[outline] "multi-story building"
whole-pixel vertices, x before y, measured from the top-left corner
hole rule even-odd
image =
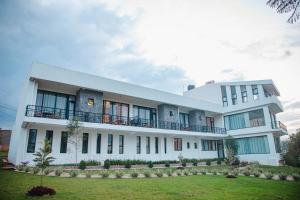
[[[197,88],[190,87],[183,95],[178,95],[127,83],[47,65],[34,63],[24,85],[10,144],[9,159],[13,163],[18,164],[23,161],[33,161],[33,153],[37,151],[46,137],[50,142],[52,150],[51,155],[56,158],[55,164],[75,163],[75,149],[74,144],[70,142],[66,126],[71,118],[76,118],[81,121],[80,138],[80,147],[77,151],[78,160],[131,159],[150,160],[176,160],[180,154],[185,158],[194,158],[199,159],[224,157],[224,139],[229,136],[235,138],[238,148],[237,153],[241,160],[252,161],[257,161],[263,164],[278,165],[280,159],[279,137],[287,133],[286,128],[283,124],[276,121],[276,114],[283,111],[282,106],[277,97],[279,93],[272,80],[215,83],[213,82]]]

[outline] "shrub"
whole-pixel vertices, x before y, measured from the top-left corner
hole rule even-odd
[[[181,176],[182,174],[182,172],[180,171],[178,171],[176,172],[177,176]]]
[[[268,180],[269,178],[269,180],[273,178],[273,174],[271,173],[266,173],[265,175]]]
[[[102,177],[103,178],[108,178],[109,177],[109,173],[107,172],[103,172],[100,174]]]
[[[77,177],[78,173],[78,171],[77,170],[73,170],[69,172],[71,178],[72,177]]]
[[[217,161],[217,165],[221,165],[222,163],[221,159],[218,159]]]
[[[114,175],[116,175],[116,178],[122,178],[124,174],[122,173],[124,172],[118,172]]]
[[[177,166],[177,169],[182,170],[185,168],[183,166],[179,166],[178,168]]]
[[[168,176],[172,176],[173,174],[172,175],[172,170],[168,170],[167,173]]]
[[[260,173],[258,172],[254,172],[254,176],[257,177],[261,176],[260,175]]]
[[[150,160],[150,162],[148,162],[148,166],[149,168],[153,168],[153,164]]]
[[[146,171],[143,173],[146,178],[150,178],[151,175],[149,171]]]
[[[79,169],[84,170],[86,169],[86,162],[83,160],[81,160],[79,164]]]
[[[51,168],[47,167],[49,168],[45,168],[44,170],[44,174],[47,175],[50,173],[51,173],[52,169],[51,171]]]
[[[33,174],[38,174],[40,170],[38,167],[34,167],[32,170]]]
[[[209,166],[211,165],[211,161],[207,160],[209,161],[206,161],[206,165]]]
[[[225,176],[229,174],[229,172],[227,171],[223,171],[223,175],[225,175]]]
[[[298,174],[294,174],[292,175],[294,179],[295,180],[297,180],[295,181],[300,180],[300,175]]]
[[[94,160],[87,160],[89,161],[85,161],[87,167],[88,166],[96,166],[101,165],[101,162]]]
[[[186,165],[186,162],[182,162],[182,167],[186,167],[187,163]]]
[[[240,163],[240,167],[244,167],[248,165],[249,163],[246,161],[241,161]]]
[[[185,177],[186,176],[190,175],[189,174],[189,173],[186,169],[184,172]]]
[[[111,164],[109,159],[106,159],[104,162],[104,167],[105,169],[109,169]]]
[[[246,176],[250,176],[250,172],[249,171],[245,171],[242,173]]]
[[[132,178],[137,178],[139,174],[136,172],[132,172],[131,175]]]
[[[226,174],[226,178],[236,178],[238,177],[232,174],[228,174],[227,176]]]
[[[165,167],[169,168],[170,167],[170,163],[168,162],[166,162],[165,165]]]
[[[55,174],[56,176],[60,176],[63,172],[64,171],[60,168],[59,168],[55,170]]]
[[[217,172],[215,171],[212,172],[213,175],[217,175]]]
[[[42,186],[38,186],[31,188],[28,192],[27,190],[27,195],[30,196],[39,196],[48,195],[52,195],[56,194],[56,191],[54,189]]]
[[[87,178],[91,178],[92,173],[89,171],[85,173],[86,177]]]
[[[195,161],[191,163],[194,165],[192,166],[197,166],[199,164],[197,163],[199,162]]]
[[[286,180],[287,175],[282,173],[280,174],[279,175],[280,180]]]
[[[131,168],[131,164],[129,160],[125,163],[125,168],[130,169]]]
[[[206,175],[206,171],[202,170],[200,173],[203,175]]]
[[[163,175],[164,174],[160,171],[157,171],[155,174],[156,176],[161,178]]]
[[[198,173],[198,171],[196,170],[191,170],[191,172],[193,175],[197,175]]]
[[[27,166],[25,166],[24,170],[25,172],[29,172],[31,168]]]

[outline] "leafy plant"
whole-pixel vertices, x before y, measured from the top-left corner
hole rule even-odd
[[[151,176],[150,172],[148,171],[144,171],[144,173],[143,173],[146,178],[150,178]]]
[[[77,177],[78,173],[78,171],[77,170],[73,170],[69,172],[71,178],[72,177]]]
[[[160,171],[158,171],[154,174],[158,177],[161,178],[163,175],[164,174]]]
[[[122,173],[124,172],[118,171],[120,172],[116,172],[115,176],[116,174],[116,178],[122,178],[124,174]]]
[[[110,160],[108,159],[107,158],[104,162],[104,167],[105,169],[109,169],[111,164],[110,165]]]
[[[79,164],[79,169],[84,170],[86,169],[86,162],[83,160],[81,160]]]
[[[191,170],[191,172],[193,175],[197,175],[198,173],[198,171],[196,170]]]
[[[92,174],[92,173],[88,171],[88,172],[85,173],[86,177],[87,178],[91,178]]]
[[[189,174],[189,173],[186,169],[184,172],[185,177],[186,176],[190,175]]]
[[[169,168],[170,167],[170,163],[168,161],[166,164],[165,162],[165,167]]]
[[[268,180],[269,178],[269,180],[273,178],[273,174],[271,173],[266,173],[265,175]]]
[[[153,164],[150,160],[150,162],[148,162],[148,166],[149,168],[153,168]]]
[[[56,194],[56,191],[54,189],[42,186],[36,186],[38,187],[34,187],[30,189],[27,193],[27,196],[39,196],[48,195],[52,195]]]
[[[139,174],[135,171],[131,173],[131,177],[133,178],[137,178]]]
[[[125,168],[130,169],[131,168],[131,164],[130,161],[127,161],[125,164]]]
[[[32,170],[33,174],[38,174],[40,171],[41,170],[37,167],[34,167]]]
[[[62,168],[59,168],[55,169],[55,174],[56,176],[60,176],[63,172],[63,169]]]
[[[80,131],[81,127],[81,123],[79,121],[76,117],[72,117],[74,118],[70,119],[66,127],[66,128],[68,131],[68,143],[73,144],[75,149],[75,160],[76,166],[78,163],[78,155],[79,147],[81,143],[82,139]]]
[[[109,177],[109,173],[107,172],[102,172],[101,174],[102,178],[108,178]]]
[[[50,173],[51,173],[52,169],[48,167],[49,168],[45,168],[44,170],[44,174],[47,175]]]
[[[172,176],[173,174],[172,170],[168,170],[167,173],[168,176]]]
[[[246,176],[250,176],[250,172],[249,171],[245,171],[242,173]]]

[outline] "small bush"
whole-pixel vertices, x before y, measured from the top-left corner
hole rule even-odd
[[[146,171],[143,173],[146,178],[150,178],[151,176],[151,175],[149,171]]]
[[[55,170],[55,174],[56,176],[60,176],[63,172],[64,171],[60,168],[59,168]]]
[[[206,160],[206,165],[209,166],[211,165],[211,161],[209,159],[207,162]]]
[[[182,172],[180,171],[178,171],[176,172],[177,176],[182,176]]]
[[[173,175],[172,170],[168,170],[167,173],[168,176],[172,176]]]
[[[36,196],[51,195],[55,195],[56,193],[56,191],[54,189],[42,186],[37,186],[32,188],[27,192],[28,197],[29,196]]]
[[[215,171],[212,172],[213,175],[217,175],[217,172]]]
[[[245,171],[242,173],[246,176],[250,176],[250,172],[249,171]]]
[[[31,168],[27,166],[25,166],[24,171],[28,173],[29,172]]]
[[[239,167],[244,167],[248,165],[249,163],[246,161],[241,161],[239,165],[241,166]]]
[[[254,176],[257,177],[259,177],[261,174],[258,172],[254,172]]]
[[[104,167],[105,169],[109,169],[111,164],[109,159],[106,159],[104,162]]]
[[[84,170],[86,169],[86,162],[83,160],[81,160],[79,164],[79,169]]]
[[[300,175],[298,174],[294,174],[292,175],[294,179],[295,180],[297,181],[300,180]]]
[[[131,168],[131,164],[130,161],[127,161],[125,164],[125,168],[130,169]]]
[[[203,170],[200,172],[202,175],[206,175],[207,172]]]
[[[163,175],[164,174],[160,171],[158,171],[154,174],[158,177],[161,178]]]
[[[153,164],[150,160],[150,162],[148,162],[148,166],[149,168],[153,168]]]
[[[137,178],[139,174],[136,172],[132,172],[131,175],[132,178]]]
[[[229,174],[229,172],[227,171],[223,171],[223,175],[225,175],[225,176]]]
[[[186,171],[184,171],[184,175],[187,176],[189,175],[189,173],[186,169]]]
[[[238,177],[232,174],[228,174],[227,176],[226,174],[226,178],[236,178]]]
[[[183,162],[182,165],[182,167],[186,167],[187,163],[186,165],[186,162]]]
[[[217,165],[221,165],[222,163],[221,159],[218,159],[217,161]]]
[[[266,173],[265,175],[268,180],[272,179],[273,178],[273,174],[271,173]]]
[[[25,167],[26,166],[20,165],[16,166],[16,169],[19,171],[24,171]]]
[[[51,171],[51,168],[45,168],[43,172],[44,172],[45,175],[49,175],[47,174],[51,173],[52,169]]]
[[[71,178],[72,177],[77,177],[78,173],[78,171],[77,170],[73,170],[69,172]]]
[[[118,172],[114,175],[116,175],[116,178],[122,178],[124,174],[122,173],[124,172]]]
[[[198,171],[196,170],[191,170],[191,172],[193,175],[197,175],[198,173]]]
[[[109,177],[109,173],[107,172],[103,172],[100,174],[102,178],[108,178]]]
[[[170,163],[168,161],[166,164],[165,162],[165,167],[169,168],[170,167]]]
[[[34,167],[32,170],[33,174],[38,174],[40,170],[38,167]]]
[[[92,174],[89,170],[88,172],[85,173],[86,177],[87,178],[91,178]]]
[[[282,173],[280,174],[279,175],[280,180],[286,180],[287,175]]]
[[[195,161],[191,163],[194,165],[192,166],[197,166],[199,164],[197,163],[199,162]]]

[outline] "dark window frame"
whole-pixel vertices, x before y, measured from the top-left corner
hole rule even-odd
[[[137,144],[136,149],[137,147],[136,152],[137,154],[141,154],[141,136],[137,136],[137,142],[136,146]]]
[[[82,138],[82,154],[87,154],[88,152],[88,147],[89,137],[89,133],[83,133]]]
[[[108,134],[108,139],[107,137],[108,143],[107,150],[107,154],[112,154],[113,152],[113,134]]]
[[[119,154],[124,154],[124,135],[119,135]]]
[[[46,132],[45,139],[48,140],[50,147],[50,154],[52,151],[53,137],[53,130],[46,130]]]
[[[158,154],[159,152],[159,137],[155,137],[155,153]]]
[[[61,140],[60,149],[60,153],[67,153],[67,149],[68,137],[68,132],[64,131],[62,131],[61,134]]]
[[[37,133],[37,129],[29,129],[28,137],[27,146],[27,153],[34,153],[35,151],[36,143]]]
[[[99,154],[101,153],[101,147],[102,135],[99,133],[97,133],[96,149],[96,153]]]
[[[150,154],[151,152],[151,138],[148,136],[146,136],[146,154]]]
[[[174,147],[174,151],[182,151],[182,138],[174,138],[173,141]]]

